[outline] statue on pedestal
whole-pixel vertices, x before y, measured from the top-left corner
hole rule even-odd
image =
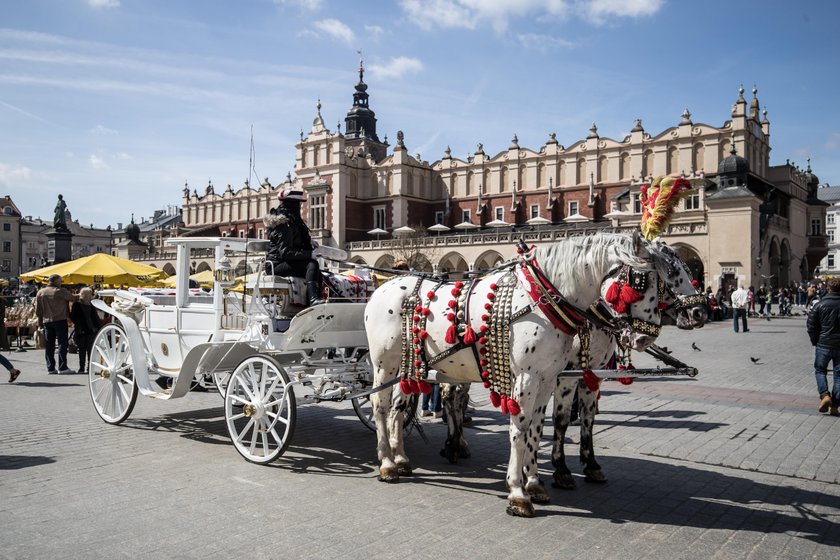
[[[66,222],[66,218],[65,213],[67,206],[61,194],[59,194],[57,204],[56,204],[54,217],[53,226],[55,230],[69,231]]]

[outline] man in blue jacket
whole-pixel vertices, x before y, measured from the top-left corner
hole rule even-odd
[[[814,364],[817,387],[820,396],[819,413],[829,412],[833,416],[840,416],[838,409],[840,405],[840,278],[832,278],[827,281],[829,293],[816,304],[812,308],[807,320],[807,331],[811,341],[815,348],[815,359]],[[827,367],[830,360],[833,366],[833,391],[829,394],[827,379]]]

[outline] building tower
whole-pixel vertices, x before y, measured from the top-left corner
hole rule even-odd
[[[364,72],[363,61],[360,57],[359,76],[359,81],[356,85],[353,97],[353,104],[345,119],[345,146],[352,147],[355,153],[370,154],[377,163],[381,161],[386,157],[387,143],[380,142],[376,129],[377,120],[374,111],[369,108],[369,95],[367,91],[368,86],[364,83],[363,76]]]

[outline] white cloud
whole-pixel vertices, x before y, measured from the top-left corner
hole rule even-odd
[[[91,168],[99,170],[104,169],[108,169],[108,166],[104,159],[94,154],[92,154],[88,157],[88,161]]]
[[[94,8],[116,8],[120,6],[120,0],[88,0],[88,5]]]
[[[385,29],[380,26],[376,25],[365,25],[364,28],[368,35],[374,39],[378,39],[380,37],[385,33]]]
[[[280,7],[291,6],[307,11],[319,11],[323,6],[323,0],[274,0],[274,3]]]
[[[118,152],[112,157],[117,161],[128,161],[133,160],[133,157],[127,153],[123,152]]]
[[[31,177],[32,173],[30,168],[20,165],[13,166],[6,164],[0,163],[0,186],[5,187],[12,186],[16,183],[28,181]]]
[[[115,135],[119,133],[115,130],[108,128],[101,124],[97,124],[96,126],[92,128],[89,132],[96,135]]]
[[[545,53],[558,48],[570,48],[574,47],[574,43],[563,38],[531,33],[517,35],[517,39],[523,47]]]
[[[664,3],[664,0],[588,0],[581,2],[578,6],[579,12],[583,18],[597,25],[602,24],[611,17],[626,17],[635,18],[652,16],[660,10]]]
[[[379,78],[400,78],[409,73],[416,73],[420,71],[424,68],[423,64],[419,59],[401,56],[399,57],[392,57],[388,63],[384,64],[371,64],[369,67],[370,72],[375,76]]]
[[[505,33],[513,19],[534,18],[540,22],[566,19],[571,14],[575,14],[593,24],[600,25],[613,17],[642,17],[654,15],[664,5],[664,0],[464,0],[401,0],[400,4],[407,17],[414,23],[424,29],[440,28],[445,29],[452,28],[475,29],[484,25],[490,25],[499,33]]]
[[[315,21],[314,25],[318,30],[334,38],[351,44],[355,39],[355,35],[349,26],[338,20],[333,18]]]

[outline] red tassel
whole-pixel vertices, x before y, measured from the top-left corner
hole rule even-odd
[[[486,344],[488,340],[487,337],[483,336],[478,339],[478,342],[483,345]]]
[[[508,404],[508,400],[509,400],[507,396],[502,396],[501,399],[501,412],[504,414],[509,414]]]
[[[486,382],[483,382],[484,387],[486,388],[490,388],[491,385],[490,384],[488,381],[484,381]]]
[[[514,416],[518,416],[521,412],[521,408],[517,401],[511,398],[507,400],[508,408],[510,415]]]
[[[419,331],[419,337],[420,339],[424,339],[427,338],[428,334],[428,332],[424,329],[423,329]]]
[[[420,392],[420,385],[418,381],[414,379],[410,379],[409,382],[411,389],[412,394],[416,394]]]
[[[621,289],[621,294],[620,296],[621,300],[628,304],[632,304],[637,302],[641,300],[641,296],[637,290],[628,285],[624,285]]]
[[[497,284],[493,283],[492,282],[489,286],[490,289],[494,291],[497,289]]]
[[[428,316],[432,313],[431,312],[430,308],[426,307],[428,308],[423,308],[422,312],[423,316],[429,317]]]
[[[414,311],[417,313],[421,312],[422,308],[422,306],[421,305],[417,305],[416,307],[415,305]]]
[[[663,303],[659,303],[657,307],[660,310],[664,310],[668,309],[669,305],[669,304],[662,302]]]
[[[435,297],[435,293],[434,291],[430,291],[427,293],[427,297],[429,300],[433,300]]]
[[[480,328],[480,332],[485,333],[490,329],[486,326],[488,325],[481,325]]]
[[[402,379],[399,384],[401,390],[404,394],[408,395],[412,394],[411,387],[411,386],[408,379]]]
[[[457,307],[457,302],[454,300],[450,300],[448,304],[448,307],[452,309],[458,308]]]
[[[627,312],[627,303],[620,299],[612,306],[617,313],[622,314]]]
[[[481,320],[483,321],[487,321],[489,319],[489,315],[485,314],[482,314],[481,316]]]
[[[455,284],[455,288],[459,289],[460,290],[464,285],[465,284],[461,281],[456,281]]]
[[[587,386],[590,391],[594,392],[598,390],[600,385],[600,378],[595,375],[593,371],[589,369],[585,369],[583,373],[583,378],[584,382]]]
[[[460,290],[456,288],[453,288],[451,291],[452,296],[453,296],[457,297],[460,293]]]
[[[490,400],[492,405],[497,408],[499,407],[501,403],[501,399],[500,395],[496,392],[491,390],[490,395]]]
[[[455,344],[457,339],[457,333],[455,325],[451,324],[446,332],[445,339],[446,343],[451,344]]]
[[[483,380],[485,380],[489,378],[489,372],[485,370],[481,372],[480,375]]]
[[[477,337],[475,332],[471,326],[468,326],[465,333],[463,337],[463,342],[468,345],[475,343]]]
[[[422,380],[418,382],[420,392],[425,395],[427,395],[431,393],[432,389],[431,385],[426,381]]]
[[[610,285],[604,297],[607,302],[611,304],[616,304],[619,300],[620,290],[620,286],[619,282],[615,281]]]
[[[631,385],[635,379],[631,377],[622,377],[620,378],[616,378],[617,381],[624,385]]]

